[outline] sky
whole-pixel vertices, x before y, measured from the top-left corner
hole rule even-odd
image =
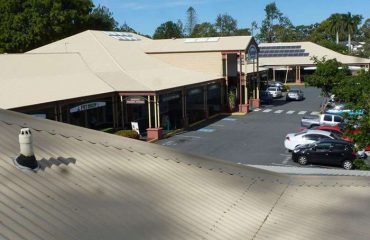
[[[125,21],[130,27],[143,34],[152,35],[157,27],[161,24],[167,21],[172,21],[176,22],[179,18],[185,25],[186,19],[186,10],[191,6],[196,10],[198,22],[209,22],[214,23],[217,15],[227,13],[237,20],[239,28],[245,28],[250,27],[252,21],[256,21],[259,27],[265,15],[264,10],[265,6],[274,0],[173,0],[93,0],[95,5],[103,5],[109,8],[116,20],[121,26]],[[324,20],[333,13],[345,13],[349,12],[362,15],[365,19],[370,18],[370,0],[275,0],[276,5],[281,12],[291,20],[294,25],[309,25]]]

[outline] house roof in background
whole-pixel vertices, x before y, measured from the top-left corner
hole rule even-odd
[[[74,53],[70,54],[59,53],[57,54],[10,54],[0,55],[0,65],[2,69],[0,72],[0,108],[8,109],[43,103],[93,95],[114,92],[114,89],[91,72],[79,54]]]
[[[89,68],[103,80],[117,91],[158,91],[168,89],[215,80],[221,77],[176,67],[172,66],[146,54],[138,47],[140,42],[150,42],[153,40],[145,40],[146,38],[141,39],[139,35],[134,35],[140,40],[119,40],[115,34],[111,35],[110,32],[96,31],[86,31],[50,44],[31,51],[29,53],[54,53],[75,52],[79,53]]]
[[[370,219],[370,206],[368,202],[370,195],[370,179],[354,177],[304,177],[283,175],[210,158],[194,155],[155,145],[61,123],[37,118],[31,116],[0,109],[0,178],[1,182],[0,203],[0,238],[5,239],[133,239],[264,239],[268,238],[279,239],[369,239],[368,223]],[[31,128],[33,134],[35,154],[41,168],[38,172],[23,172],[15,167],[11,159],[19,153],[18,134],[22,126]]]
[[[189,38],[169,39],[146,41],[138,42],[142,50],[147,53],[165,53],[188,52],[195,52],[224,51],[244,51],[252,39],[252,36],[232,36],[228,37],[221,37],[199,38]]]
[[[334,51],[311,42],[289,42],[285,43],[260,43],[259,46],[260,48],[267,47],[292,46],[301,46],[302,49],[305,49],[305,52],[310,54],[308,56],[304,56],[278,57],[260,57],[260,66],[273,66],[296,65],[314,65],[314,61],[313,61],[312,57],[316,57],[320,58],[324,57],[327,59],[331,59],[336,58],[340,62],[347,65],[354,64],[370,64],[370,59],[363,58],[346,55],[341,54]]]

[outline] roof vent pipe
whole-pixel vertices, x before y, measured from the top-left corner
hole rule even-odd
[[[25,170],[31,170],[36,171],[40,168],[39,167],[38,163],[34,155],[33,146],[32,136],[31,132],[29,128],[22,128],[19,135],[20,153],[20,154],[15,160],[15,165],[19,168]]]

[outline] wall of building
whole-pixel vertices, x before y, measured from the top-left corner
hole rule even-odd
[[[150,54],[160,60],[175,66],[206,73],[222,76],[222,54],[219,52],[196,52],[192,53],[172,53]]]

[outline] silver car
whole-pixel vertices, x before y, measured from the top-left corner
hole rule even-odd
[[[277,87],[269,87],[267,88],[267,92],[269,92],[273,97],[274,98],[278,98],[282,96],[282,94],[281,90]]]
[[[303,100],[304,98],[304,94],[302,90],[298,89],[291,89],[286,95],[286,99],[287,101],[294,100]]]

